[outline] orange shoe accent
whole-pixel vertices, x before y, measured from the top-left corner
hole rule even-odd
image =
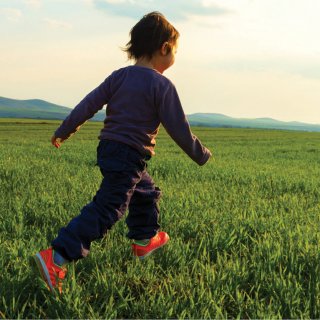
[[[58,288],[60,295],[62,292],[62,283],[66,275],[67,269],[59,266],[54,263],[53,258],[53,250],[54,249],[50,248],[39,252],[34,256],[33,256],[42,278],[46,283],[50,290],[52,291],[56,288]]]
[[[139,259],[143,259],[148,256],[154,251],[160,248],[165,245],[168,241],[169,239],[169,235],[165,232],[161,231],[163,232],[158,232],[154,237],[150,239],[149,244],[145,246],[143,246],[136,244],[132,244],[132,246],[133,254],[139,258]]]

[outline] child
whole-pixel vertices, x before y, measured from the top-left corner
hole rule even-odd
[[[155,140],[161,123],[172,138],[197,164],[204,165],[212,155],[191,132],[174,85],[161,74],[174,63],[178,42],[179,33],[166,19],[163,15],[157,12],[153,12],[144,16],[132,29],[130,33],[131,38],[124,50],[130,59],[134,59],[135,64],[115,71],[101,84],[84,98],[72,111],[57,130],[51,140],[53,145],[59,149],[61,143],[77,131],[84,122],[90,118],[107,103],[107,115],[99,137],[100,141],[97,150],[97,159],[103,178],[100,188],[91,202],[82,209],[80,215],[71,220],[69,224],[60,230],[57,238],[53,240],[51,248],[38,252],[34,257],[42,277],[50,289],[58,288],[62,293],[62,281],[66,275],[66,263],[88,256],[92,241],[100,238],[129,210],[126,220],[129,231],[127,237],[133,241],[132,245],[133,255],[143,259],[155,250],[166,244],[169,239],[168,233],[158,231],[160,227],[158,222],[159,214],[158,202],[161,192],[147,172],[147,162],[154,154]]]

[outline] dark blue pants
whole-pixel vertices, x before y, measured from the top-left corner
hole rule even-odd
[[[53,248],[66,258],[70,260],[76,260],[84,257],[88,255],[92,241],[103,237],[106,232],[123,216],[128,208],[129,211],[126,221],[129,230],[128,235],[129,238],[138,240],[151,238],[156,234],[160,226],[158,222],[159,214],[159,210],[158,203],[161,193],[159,188],[155,187],[153,180],[146,171],[147,165],[146,161],[150,159],[150,157],[145,158],[136,150],[127,145],[113,141],[107,140],[101,140],[97,149],[98,164],[103,175],[103,179],[99,189],[91,202],[84,207],[79,215],[70,221],[66,227],[60,229],[58,236],[52,243]]]

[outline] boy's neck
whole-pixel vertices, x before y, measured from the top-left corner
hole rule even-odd
[[[135,65],[138,66],[148,68],[159,71],[156,67],[153,61],[152,60],[154,59],[149,59],[142,57],[143,58],[139,58],[136,62]]]
[[[160,73],[162,74],[165,70],[165,68],[163,68],[161,61],[159,58],[158,54],[155,54],[151,57],[153,58],[145,57],[141,57],[137,59],[135,65],[138,66],[149,68],[155,70]]]

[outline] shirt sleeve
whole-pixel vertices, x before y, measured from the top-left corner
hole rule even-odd
[[[170,136],[185,153],[195,162],[200,165],[204,165],[208,161],[212,154],[207,148],[203,146],[199,139],[191,132],[190,126],[184,112],[177,92],[173,84],[170,83],[165,92],[160,99],[159,112],[160,121]]]
[[[105,81],[87,95],[71,112],[65,119],[62,123],[60,127],[55,131],[55,136],[59,138],[66,139],[80,129],[81,125],[94,116],[95,113],[102,109],[105,104],[107,104],[111,96],[110,81],[111,75]]]

